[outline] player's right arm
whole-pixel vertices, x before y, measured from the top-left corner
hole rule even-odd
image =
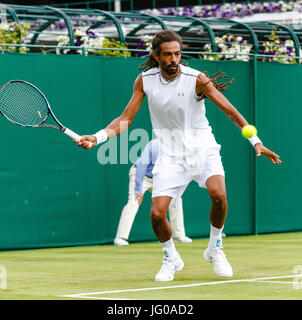
[[[133,94],[129,102],[121,115],[112,121],[106,128],[101,130],[95,135],[83,135],[80,141],[75,141],[81,148],[88,149],[94,147],[98,144],[97,137],[99,133],[100,133],[109,139],[115,136],[119,135],[128,128],[129,128],[132,123],[135,116],[140,109],[144,99],[145,94],[143,90],[143,84],[142,75],[140,74],[137,78],[134,83],[133,90]]]

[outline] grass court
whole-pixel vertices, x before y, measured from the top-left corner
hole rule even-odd
[[[0,252],[0,265],[6,268],[6,289],[0,289],[0,300],[118,300],[122,299],[133,300],[252,300],[302,300],[302,258],[300,251],[302,233],[284,233],[253,236],[232,236],[224,239],[224,251],[233,268],[234,274],[233,278],[221,278],[214,273],[212,264],[206,262],[202,256],[203,250],[207,247],[208,239],[194,239],[192,244],[176,244],[177,249],[180,253],[185,265],[184,269],[176,274],[173,282],[155,282],[154,277],[160,268],[163,256],[160,244],[156,242],[131,244],[127,247],[118,247],[111,245],[106,245],[82,247],[72,247]]]

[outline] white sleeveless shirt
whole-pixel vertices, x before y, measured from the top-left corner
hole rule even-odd
[[[205,114],[205,109],[204,100],[197,102],[196,85],[197,77],[201,72],[186,66],[180,65],[180,73],[173,81],[169,82],[165,80],[162,76],[159,68],[154,68],[142,73],[143,85],[143,90],[147,96],[151,120],[155,135],[159,138],[160,153],[161,157],[165,155],[177,159],[189,156],[200,150],[207,141],[210,132],[210,140],[212,140],[211,128]]]

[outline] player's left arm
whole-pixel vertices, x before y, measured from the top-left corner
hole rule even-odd
[[[240,113],[230,102],[220,91],[216,89],[211,80],[203,74],[199,74],[197,78],[196,85],[196,91],[197,95],[204,94],[208,98],[221,110],[225,113],[228,117],[240,130],[246,125],[248,125],[247,121]],[[258,157],[262,154],[266,156],[273,164],[277,164],[281,163],[280,157],[275,153],[267,148],[261,143],[256,143],[254,146],[256,153]]]

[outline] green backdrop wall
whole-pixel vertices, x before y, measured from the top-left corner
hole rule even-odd
[[[113,241],[122,209],[128,198],[128,172],[131,165],[119,151],[117,157],[119,163],[101,165],[98,160],[100,153],[99,147],[89,151],[78,148],[68,137],[53,129],[43,128],[28,129],[16,126],[1,117],[0,126],[2,141],[0,168],[0,249],[32,248],[72,245],[105,244]],[[190,60],[190,66],[201,71],[207,70],[211,75],[221,69],[236,80],[224,94],[249,121],[257,125],[260,137],[265,145],[280,154],[283,164],[277,167],[263,157],[257,159],[250,143],[242,137],[235,125],[210,101],[206,101],[207,115],[217,140],[222,146],[221,153],[226,173],[229,209],[225,230],[226,235],[251,234],[302,230],[300,191],[301,172],[300,167],[301,151],[300,118],[302,114],[300,109],[302,74],[302,66],[267,63],[257,63],[257,74],[253,62],[211,61]],[[24,79],[38,86],[47,97],[57,117],[66,126],[80,134],[94,133],[105,126],[121,113],[131,97],[133,82],[140,72],[138,67],[142,60],[138,58],[120,58],[87,56],[28,54],[24,55],[2,54],[0,58],[1,69],[0,84],[12,79]],[[192,182],[183,195],[185,227],[187,234],[192,237],[207,237],[209,233],[209,221],[210,201],[206,189],[201,189]],[[151,227],[150,216],[151,197],[147,194],[133,225],[129,240],[134,241],[156,240]],[[109,143],[117,143],[118,149],[128,144],[129,150],[139,142],[130,134],[140,128],[148,131],[150,139],[152,133],[147,104],[146,100],[128,131]]]

